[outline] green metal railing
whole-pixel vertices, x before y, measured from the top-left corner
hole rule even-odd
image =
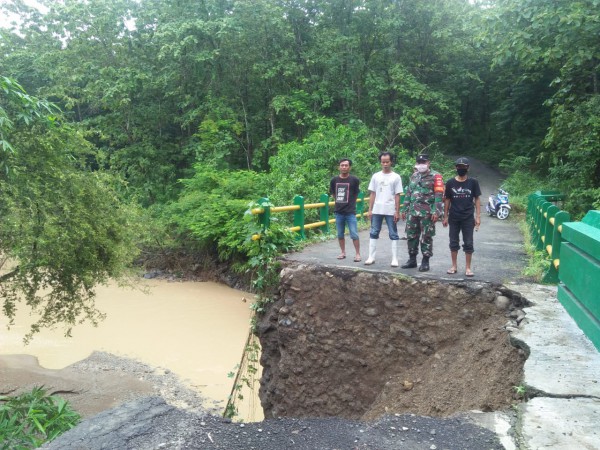
[[[548,253],[550,260],[549,267],[544,276],[543,281],[550,283],[558,283],[558,271],[560,263],[560,244],[562,240],[561,234],[562,230],[562,224],[570,220],[570,214],[564,211],[561,211],[555,203],[564,199],[564,195],[556,191],[537,191],[528,197],[527,215],[532,243],[537,250],[544,250]]]
[[[293,205],[281,206],[272,206],[268,198],[262,198],[257,201],[259,207],[251,210],[252,214],[257,215],[264,231],[269,228],[271,220],[271,214],[281,212],[294,212],[293,221],[293,226],[288,229],[297,233],[298,239],[306,239],[305,230],[312,229],[319,229],[327,234],[330,231],[329,224],[334,223],[336,218],[330,219],[330,207],[335,205],[335,201],[329,201],[329,196],[326,194],[321,194],[319,203],[304,203],[304,197],[299,195],[294,196]],[[365,193],[359,192],[356,206],[357,212],[356,217],[360,218],[364,217]],[[320,221],[307,224],[305,222],[305,211],[310,209],[318,209]],[[261,235],[254,235],[252,239],[259,239]]]
[[[594,210],[588,212],[580,222],[563,222],[563,241],[561,245],[561,265],[559,273],[558,298],[561,303],[596,347],[600,351],[600,211]]]
[[[544,281],[558,283],[557,297],[565,309],[596,347],[600,351],[600,210],[590,210],[580,222],[571,222],[569,213],[560,210],[553,202],[562,200],[563,196],[556,192],[539,191],[529,196],[527,214],[532,243],[537,249],[546,251],[550,258],[549,268],[544,277]]]

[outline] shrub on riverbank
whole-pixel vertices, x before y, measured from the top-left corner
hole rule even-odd
[[[21,394],[17,396],[0,396],[0,450],[6,450],[27,449],[36,448],[74,427],[80,421],[80,417],[64,399],[47,394],[46,390],[41,387],[36,387],[30,392]]]

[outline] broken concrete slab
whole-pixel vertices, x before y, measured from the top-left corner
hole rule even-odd
[[[507,450],[516,450],[517,448],[514,437],[513,423],[515,422],[514,416],[501,411],[488,412],[478,411],[471,411],[463,415],[463,416],[468,418],[477,425],[485,428],[495,433],[503,446]]]
[[[600,398],[600,354],[565,310],[556,297],[556,286],[524,285],[514,288],[535,305],[526,309],[527,324],[511,333],[511,339],[524,344],[529,350],[529,356],[525,364],[523,383],[529,391],[544,393],[550,396],[594,396]]]
[[[600,448],[600,354],[561,305],[556,296],[556,287],[537,285],[510,286],[534,304],[526,309],[528,323],[512,333],[511,339],[529,350],[529,356],[524,367],[524,388],[533,398],[519,406],[521,419],[516,431],[521,447],[535,449]]]
[[[521,437],[527,448],[532,449],[600,449],[600,399],[588,398],[549,398],[535,398],[522,405],[522,412]]]

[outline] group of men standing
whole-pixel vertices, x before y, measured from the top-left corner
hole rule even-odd
[[[436,223],[441,220],[444,227],[449,226],[450,246],[452,265],[447,271],[448,275],[457,273],[457,255],[460,248],[460,234],[462,234],[466,263],[465,276],[474,276],[471,266],[473,247],[473,231],[480,227],[480,199],[481,192],[477,179],[468,177],[469,161],[464,156],[455,160],[456,176],[444,184],[442,176],[430,168],[429,155],[422,153],[417,155],[414,169],[405,192],[400,175],[393,171],[394,156],[386,151],[379,155],[381,170],[372,176],[368,186],[369,200],[366,216],[371,220],[368,257],[363,264],[372,265],[375,261],[379,236],[385,219],[391,244],[391,267],[399,267],[397,243],[400,239],[396,225],[400,219],[407,221],[405,229],[409,259],[400,267],[404,269],[417,268],[423,272],[430,270],[429,260],[433,254],[433,239]],[[360,179],[350,174],[352,161],[346,157],[339,161],[339,175],[331,179],[330,192],[334,198],[337,235],[341,252],[337,259],[346,259],[345,236],[346,225],[355,250],[354,262],[361,261],[356,215],[356,203],[359,191]],[[420,266],[417,261],[420,246],[422,257]],[[403,193],[405,201],[399,203]]]

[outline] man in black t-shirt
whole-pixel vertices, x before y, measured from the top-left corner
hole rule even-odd
[[[480,200],[481,192],[479,184],[476,179],[468,177],[469,161],[466,157],[460,157],[455,162],[457,176],[447,181],[444,196],[444,212],[443,227],[449,226],[449,236],[452,265],[447,274],[457,274],[457,256],[460,246],[459,233],[462,232],[463,244],[466,260],[465,276],[470,277],[474,276],[471,266],[472,255],[474,251],[473,240],[473,231],[480,228]]]
[[[359,240],[356,215],[356,203],[359,191],[359,186],[360,182],[358,178],[350,174],[352,162],[349,158],[342,158],[339,163],[339,175],[331,179],[329,191],[334,198],[335,202],[335,212],[337,235],[341,253],[337,259],[342,259],[346,258],[344,233],[346,223],[348,228],[355,250],[354,262],[361,261]]]

